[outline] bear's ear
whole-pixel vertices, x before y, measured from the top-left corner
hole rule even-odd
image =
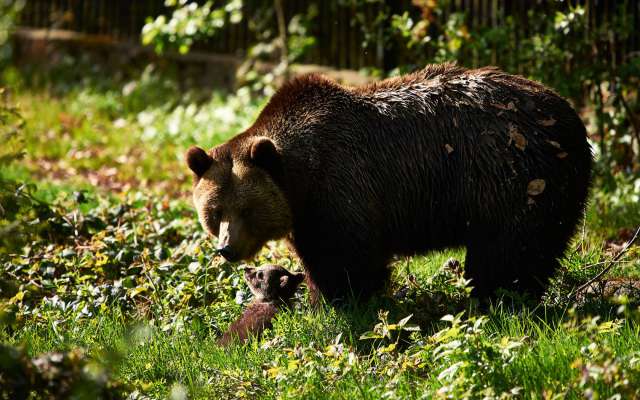
[[[210,168],[214,161],[212,157],[207,154],[202,148],[195,146],[191,146],[188,150],[186,154],[186,160],[189,167],[196,175],[196,176],[200,177]]]
[[[246,267],[244,270],[244,274],[246,279],[247,279],[254,273],[255,273],[256,268],[250,267]]]
[[[265,169],[268,171],[273,171],[279,164],[280,160],[280,156],[273,141],[266,137],[254,137],[251,145],[249,155],[251,162],[257,166]]]

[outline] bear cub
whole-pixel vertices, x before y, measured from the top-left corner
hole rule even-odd
[[[289,306],[296,290],[304,278],[304,273],[292,273],[279,265],[266,265],[259,268],[246,268],[244,274],[250,290],[254,296],[254,300],[249,304],[241,317],[231,325],[218,342],[222,346],[228,346],[235,340],[244,342],[251,336],[258,336],[266,329],[272,327],[271,322],[279,309]]]

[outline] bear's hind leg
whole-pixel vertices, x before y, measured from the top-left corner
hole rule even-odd
[[[530,236],[531,239],[524,245],[517,271],[518,282],[517,289],[523,291],[530,293],[536,299],[540,299],[548,287],[549,280],[560,267],[560,260],[563,256],[573,233],[573,229],[567,228],[574,225],[565,221],[557,226],[547,226],[539,232]]]
[[[518,266],[518,275],[516,283],[513,289],[520,293],[527,293],[532,296],[534,300],[539,301],[544,294],[549,284],[549,280],[552,276],[560,267],[559,260],[552,256],[544,256],[531,254],[529,258]]]
[[[542,241],[536,244],[533,238],[539,238],[539,235],[532,235],[526,240],[519,240],[513,235],[501,235],[490,240],[482,239],[468,246],[465,270],[465,277],[472,280],[471,284],[474,288],[472,292],[472,296],[485,300],[490,299],[494,300],[498,297],[496,291],[501,288],[523,294],[527,293],[537,301],[544,293],[548,284],[548,280],[559,267],[558,257],[562,255],[562,250],[557,243],[553,244]]]
[[[475,243],[467,246],[467,252],[465,262],[464,272],[465,278],[471,280],[470,284],[473,288],[470,295],[483,301],[494,299],[498,288],[504,286],[506,282],[503,275],[497,273],[504,268],[504,260],[499,256],[498,249],[492,249],[490,244],[484,243]]]

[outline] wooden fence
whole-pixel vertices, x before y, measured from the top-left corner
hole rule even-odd
[[[90,34],[105,35],[121,41],[139,42],[141,29],[146,18],[168,13],[163,0],[27,0],[20,22],[21,27],[61,29]],[[317,6],[318,14],[313,22],[312,33],[320,43],[308,52],[305,62],[352,69],[374,66],[388,70],[403,62],[403,49],[390,43],[372,43],[363,49],[364,34],[354,23],[356,8],[350,1],[320,0],[284,0],[287,17],[304,12],[312,2]],[[450,0],[444,14],[444,19],[452,12],[464,11],[467,16],[467,25],[470,31],[486,27],[501,26],[509,16],[514,19],[517,29],[514,40],[514,51],[517,51],[518,40],[531,34],[527,12],[531,9],[542,12],[548,12],[551,18],[555,10],[568,8],[568,3],[584,5],[587,13],[590,28],[609,23],[615,7],[624,6],[633,27],[633,34],[615,49],[618,58],[632,51],[640,51],[640,0],[567,0],[560,2],[556,0]],[[242,55],[250,45],[256,41],[254,32],[250,31],[248,17],[238,24],[228,24],[219,37],[199,45],[197,49],[224,54]],[[363,10],[367,20],[373,20],[381,7],[385,6],[395,13],[409,12],[417,18],[421,10],[412,3],[416,0],[395,0],[384,4],[374,2]],[[244,0],[245,15],[251,16],[252,9],[265,2],[271,4],[271,0]],[[615,40],[616,30],[612,26],[612,34]]]

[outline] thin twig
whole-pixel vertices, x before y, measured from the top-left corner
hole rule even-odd
[[[621,260],[617,261],[603,261],[595,263],[585,265],[580,268],[584,269],[588,269],[597,266],[602,265],[610,263],[609,262],[618,264],[625,263],[629,263],[632,261],[626,260]]]
[[[571,299],[580,292],[591,285],[598,280],[612,268],[622,256],[633,244],[637,239],[640,233],[640,225],[636,230],[634,235],[631,240],[627,242],[623,249],[610,260],[606,267],[605,267],[595,276],[587,282],[579,287],[573,292],[569,295],[569,299]]]

